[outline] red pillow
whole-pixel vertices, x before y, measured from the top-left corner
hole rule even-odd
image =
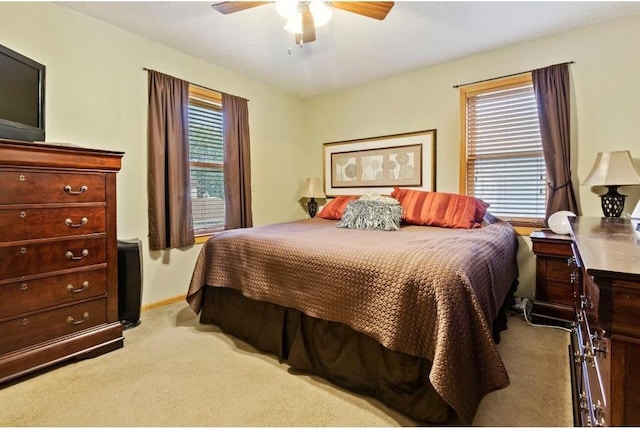
[[[487,209],[490,205],[490,204],[486,202],[481,199],[473,197],[476,201],[476,206],[475,217],[474,221],[478,224],[480,224],[481,223],[483,219]]]
[[[354,200],[359,199],[360,196],[338,196],[328,202],[320,212],[317,217],[333,220],[341,220],[344,210],[348,204],[350,202]]]
[[[457,228],[471,228],[479,226],[489,204],[477,198],[465,195],[436,192],[419,191],[395,187],[391,196],[398,200],[403,208],[403,221],[410,224]]]

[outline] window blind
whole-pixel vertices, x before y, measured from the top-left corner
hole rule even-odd
[[[190,101],[188,113],[189,127],[189,137],[192,209],[194,228],[196,235],[206,234],[224,228],[225,199],[224,194],[224,163],[223,128],[221,104],[215,99],[208,99],[202,95],[202,90],[200,87],[198,93],[190,93]]]
[[[527,225],[540,225],[544,220],[546,200],[546,169],[542,149],[536,101],[531,82],[509,87],[493,88],[467,94],[466,99],[467,174],[466,175],[467,193],[478,197],[491,204],[489,210],[492,214],[516,224]]]

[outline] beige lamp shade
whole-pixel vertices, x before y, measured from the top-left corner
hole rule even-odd
[[[326,198],[322,188],[322,184],[320,178],[307,178],[305,184],[303,191],[301,196],[308,198]]]
[[[630,151],[613,151],[611,152],[601,152],[597,154],[596,160],[591,171],[582,184],[594,186],[611,186],[634,185],[640,184],[640,176],[634,166]]]
[[[626,196],[617,192],[617,187],[627,185],[636,185],[640,184],[640,176],[635,168],[633,164],[633,160],[629,151],[614,151],[610,152],[599,152],[593,167],[590,173],[582,184],[594,186],[608,186],[608,193],[600,195],[602,208],[603,212],[606,217],[620,217],[624,208]]]

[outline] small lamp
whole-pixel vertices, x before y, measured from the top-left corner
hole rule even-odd
[[[325,195],[322,189],[322,186],[319,178],[307,178],[305,184],[304,191],[303,189],[302,197],[310,198],[307,204],[308,212],[311,217],[315,217],[317,210],[318,205],[314,198],[325,198]]]
[[[608,192],[601,196],[601,204],[603,212],[606,217],[619,217],[623,211],[626,195],[618,194],[617,187],[624,185],[640,185],[640,176],[634,166],[630,151],[613,151],[611,152],[601,152],[597,154],[597,158],[591,171],[582,184],[594,186],[608,186]]]

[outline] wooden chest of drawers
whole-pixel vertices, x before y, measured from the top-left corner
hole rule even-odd
[[[574,413],[576,425],[587,426],[640,426],[640,234],[629,220],[617,218],[600,218],[578,217],[572,220],[574,248],[577,267],[582,273],[582,282],[576,294],[576,318],[571,342]]]
[[[123,346],[122,327],[118,320],[116,218],[116,173],[120,169],[122,153],[59,145],[0,140],[0,383],[68,359],[92,357]]]

